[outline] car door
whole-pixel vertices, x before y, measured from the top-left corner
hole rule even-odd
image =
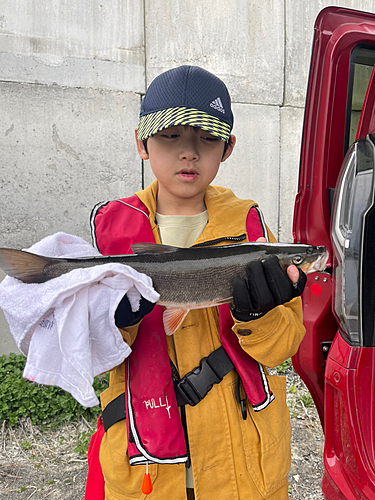
[[[336,7],[328,7],[319,14],[316,21],[305,113],[301,152],[299,185],[295,205],[293,230],[295,242],[325,245],[330,253],[326,271],[309,275],[303,298],[304,320],[306,328],[306,335],[297,354],[293,359],[293,364],[313,396],[325,433],[323,493],[328,500],[350,499],[354,500],[375,498],[375,341],[374,327],[375,287],[375,220],[373,225],[375,142],[375,118],[375,78],[371,79],[375,58],[375,15]]]

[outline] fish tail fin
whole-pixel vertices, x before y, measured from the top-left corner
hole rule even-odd
[[[47,264],[51,264],[54,259],[48,257],[42,256],[19,250],[0,248],[0,267],[7,275],[18,279],[25,283],[41,283],[47,281],[47,277],[44,272],[44,270]]]

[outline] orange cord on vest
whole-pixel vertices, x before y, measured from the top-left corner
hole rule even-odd
[[[148,463],[146,463],[146,472],[143,479],[141,490],[143,494],[147,495],[151,493],[153,489],[152,485],[151,478],[148,472]]]

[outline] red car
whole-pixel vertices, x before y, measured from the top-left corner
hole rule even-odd
[[[313,396],[325,433],[323,492],[327,500],[375,500],[375,198],[375,80],[373,68],[375,63],[375,15],[336,7],[329,7],[320,12],[316,21],[310,73],[306,102],[301,154],[299,187],[295,205],[293,232],[296,242],[324,245],[329,249],[330,258],[326,272],[309,275],[303,299],[306,336],[292,363]]]

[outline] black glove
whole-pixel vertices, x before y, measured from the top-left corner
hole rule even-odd
[[[305,274],[299,269],[299,278],[296,284],[292,283],[286,273],[281,269],[277,256],[271,256],[264,260],[258,260],[250,262],[246,267],[246,279],[240,278],[236,278],[233,290],[233,302],[231,305],[231,310],[234,317],[238,320],[246,322],[257,318],[263,315],[273,308],[284,303],[288,302],[293,298],[301,295],[304,289],[307,279]]]
[[[150,302],[141,296],[140,305],[138,311],[134,312],[132,311],[130,303],[126,295],[124,295],[119,304],[115,312],[115,323],[118,328],[123,328],[137,324],[145,315],[150,313],[154,309],[155,303]]]

